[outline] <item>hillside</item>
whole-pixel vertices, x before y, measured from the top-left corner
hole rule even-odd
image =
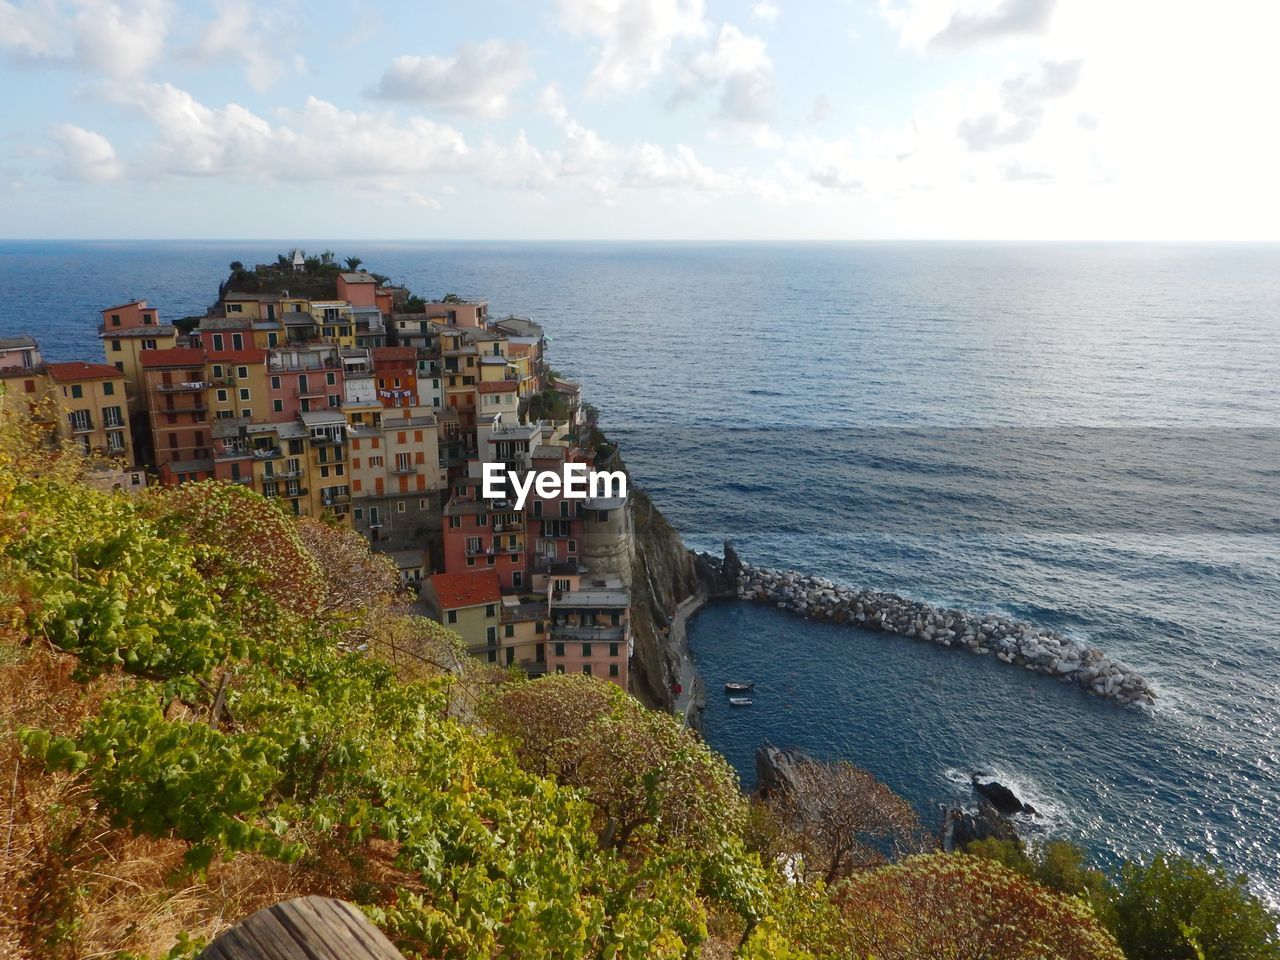
[[[1120,951],[1088,902],[986,857],[924,855],[928,837],[901,800],[848,764],[812,766],[815,806],[803,793],[771,806],[747,802],[726,763],[672,717],[646,708],[610,684],[577,675],[526,681],[460,660],[454,636],[400,607],[394,572],[353,533],[289,515],[239,485],[208,482],[137,496],[100,492],[82,483],[80,457],[41,445],[27,421],[0,400],[0,764],[8,782],[0,807],[6,838],[0,869],[0,954],[35,958],[188,956],[230,924],[272,901],[310,892],[356,902],[408,955],[426,957],[852,957],[1118,958]]]

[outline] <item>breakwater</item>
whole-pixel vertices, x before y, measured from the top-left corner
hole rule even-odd
[[[737,596],[742,600],[773,604],[779,608],[812,619],[848,624],[863,629],[895,634],[981,655],[993,655],[1000,661],[1070,683],[1090,693],[1123,704],[1153,705],[1156,694],[1150,682],[1135,670],[1108,657],[1102,650],[1078,642],[1053,631],[993,614],[981,615],[932,605],[886,592],[854,589],[820,577],[735,563],[737,570]]]

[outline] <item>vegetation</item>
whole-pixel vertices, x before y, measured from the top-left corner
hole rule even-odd
[[[99,491],[81,482],[85,460],[45,443],[38,427],[0,399],[0,825],[0,955],[33,958],[190,956],[225,927],[266,904],[309,892],[358,903],[409,955],[427,958],[748,958],[922,960],[1112,960],[1116,958],[1275,958],[1275,919],[1236,879],[1179,860],[1131,866],[1112,887],[1069,851],[1030,856],[1016,847],[984,849],[982,856],[918,856],[920,827],[902,799],[850,764],[811,764],[791,796],[749,805],[726,762],[671,716],[650,711],[610,684],[579,675],[526,680],[467,665],[456,636],[404,607],[395,570],[353,533],[320,520],[297,519],[240,485],[207,482],[137,496]]]
[[[318,255],[305,255],[301,271],[295,271],[291,252],[278,254],[274,263],[257,265],[251,268],[238,260],[230,262],[228,278],[223,285],[222,292],[253,293],[282,293],[286,291],[293,295],[316,299],[334,299],[337,294],[336,281],[339,273],[357,271],[363,262],[360,257],[349,257],[340,263],[334,251],[326,250]],[[385,275],[369,273],[380,285],[388,280]]]

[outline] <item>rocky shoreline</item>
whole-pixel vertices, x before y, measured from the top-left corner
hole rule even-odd
[[[1075,685],[1088,693],[1123,704],[1152,705],[1157,695],[1151,683],[1136,671],[1099,650],[1052,631],[992,614],[981,615],[938,607],[885,592],[855,589],[826,579],[791,571],[779,571],[739,563],[735,555],[733,566],[737,573],[737,597],[742,600],[766,603],[810,619],[849,624],[862,629],[897,634],[983,655],[994,655],[998,660]]]

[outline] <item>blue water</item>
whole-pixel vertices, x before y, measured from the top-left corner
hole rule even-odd
[[[728,535],[751,562],[806,570],[955,606],[1004,612],[1089,640],[1153,678],[1161,694],[1154,712],[1128,711],[991,660],[790,617],[745,604],[711,608],[693,622],[690,642],[710,688],[744,675],[759,682],[753,707],[734,711],[713,694],[706,715],[707,737],[752,785],[754,748],[763,738],[862,764],[912,800],[931,823],[938,803],[964,798],[968,770],[991,770],[1021,788],[1046,815],[1032,832],[1082,840],[1101,861],[1163,847],[1216,856],[1280,900],[1280,538],[1280,247],[1256,246],[1033,245],[797,245],[328,244],[424,294],[488,295],[493,312],[530,314],[547,325],[555,368],[584,382],[632,468],[692,546],[713,549]],[[93,329],[100,306],[144,296],[170,317],[204,311],[229,260],[270,260],[290,243],[0,243],[0,335],[34,331],[51,359],[100,356]]]

